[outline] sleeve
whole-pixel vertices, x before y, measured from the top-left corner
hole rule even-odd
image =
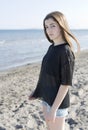
[[[61,84],[64,85],[68,85],[72,86],[72,80],[74,68],[74,58],[73,54],[67,53],[68,52],[63,52],[62,56],[61,54],[60,62],[61,70],[60,69],[61,80]]]
[[[32,95],[32,97],[37,98],[35,99],[40,98],[41,98],[41,87],[39,83],[38,83]]]
[[[38,98],[38,89],[37,86],[32,95],[32,97],[37,98]]]

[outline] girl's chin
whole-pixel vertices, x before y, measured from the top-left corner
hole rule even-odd
[[[54,38],[50,37],[50,40],[54,40]]]

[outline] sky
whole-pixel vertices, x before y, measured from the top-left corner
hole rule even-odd
[[[69,25],[71,29],[88,29],[88,0],[0,0],[0,29],[42,29],[43,27],[42,23],[45,16],[49,13],[53,11],[58,11],[63,12],[66,17]]]

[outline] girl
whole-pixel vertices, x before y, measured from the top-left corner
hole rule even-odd
[[[78,42],[76,38],[72,35],[70,31],[65,17],[61,12],[56,11],[50,13],[45,17],[43,22],[44,30],[46,37],[48,40],[48,41],[52,43],[49,47],[48,51],[47,52],[42,61],[41,69],[38,82],[35,90],[29,97],[30,100],[38,98],[42,100],[43,102],[43,109],[45,120],[47,124],[48,128],[48,130],[64,130],[65,128],[65,118],[68,114],[68,109],[70,104],[69,93],[69,87],[72,86],[72,80],[74,68],[75,58],[73,51],[73,45],[71,41],[71,37],[77,44],[78,50],[79,52],[80,47]]]

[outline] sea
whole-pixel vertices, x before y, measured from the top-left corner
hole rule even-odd
[[[47,51],[50,44],[46,38],[42,29],[26,29],[24,30],[0,30],[0,71],[4,71],[8,69],[14,68],[15,67],[24,65],[39,62],[41,62],[43,57]],[[88,30],[82,29],[77,29],[75,30],[71,30],[72,32],[76,37],[80,43],[81,49],[81,50],[85,50],[88,49]]]

